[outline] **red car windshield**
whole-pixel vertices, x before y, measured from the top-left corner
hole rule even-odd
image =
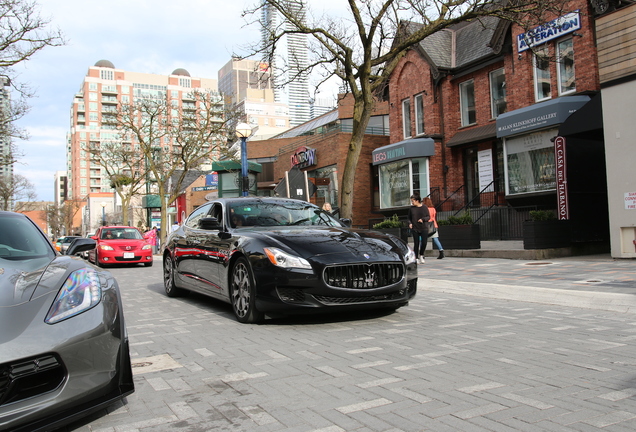
[[[101,231],[100,239],[105,240],[128,240],[132,239],[137,240],[144,240],[141,234],[136,228],[108,228]]]

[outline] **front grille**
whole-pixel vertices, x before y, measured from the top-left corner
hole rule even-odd
[[[378,288],[389,286],[400,282],[404,276],[404,266],[400,263],[374,263],[372,264],[361,264],[332,266],[326,267],[323,273],[323,279],[326,285],[338,288],[365,289]]]
[[[0,365],[0,406],[42,394],[56,389],[64,382],[66,375],[65,370],[61,362],[55,355],[49,354]]]
[[[141,259],[141,256],[133,256],[135,257],[131,258],[115,257],[116,262],[117,261],[123,262],[130,261],[137,261]]]
[[[360,304],[369,303],[374,303],[386,301],[391,301],[403,299],[406,300],[405,296],[406,290],[400,290],[395,292],[384,294],[371,296],[349,297],[320,296],[314,296],[318,301],[326,305]]]

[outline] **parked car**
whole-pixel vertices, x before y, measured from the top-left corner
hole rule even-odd
[[[153,255],[152,246],[146,241],[141,233],[137,228],[128,226],[104,226],[99,228],[92,238],[96,241],[96,248],[88,251],[88,260],[100,266],[112,264],[135,264],[142,263],[146,266],[153,266]]]
[[[110,273],[97,268],[76,257],[60,255],[36,224],[23,214],[0,211],[0,318],[0,430],[23,431],[53,430],[123,399],[134,391],[128,341],[118,284]],[[68,252],[72,254],[84,248],[94,246],[94,239],[78,239],[89,244],[75,244]]]
[[[56,250],[62,253],[63,253],[62,246],[65,243],[67,248],[73,238],[77,236],[63,236],[58,238],[54,241],[54,246]]]
[[[170,297],[194,291],[231,303],[238,322],[255,323],[263,320],[266,315],[384,308],[393,310],[406,305],[417,292],[417,266],[414,253],[407,243],[396,237],[374,231],[348,228],[348,221],[336,219],[315,205],[299,200],[276,198],[241,197],[220,199],[204,204],[193,211],[183,225],[169,235],[163,255],[164,292]]]
[[[62,253],[60,254],[65,254],[69,246],[74,239],[79,237],[81,236],[66,236],[62,238],[59,251]]]

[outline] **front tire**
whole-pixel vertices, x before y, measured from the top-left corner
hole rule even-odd
[[[250,271],[248,262],[244,257],[240,257],[236,262],[232,268],[230,284],[230,297],[234,313],[238,321],[242,323],[256,323],[261,322],[264,318],[264,314],[256,309],[255,302],[256,292],[253,278]]]
[[[175,286],[175,275],[176,271],[174,263],[170,256],[166,255],[164,258],[163,272],[164,282],[164,286],[165,292],[167,296],[172,298],[181,296],[184,294],[185,290],[184,290]]]

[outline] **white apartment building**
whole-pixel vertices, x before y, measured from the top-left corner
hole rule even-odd
[[[89,68],[78,92],[74,97],[71,109],[71,122],[67,147],[68,199],[85,199],[90,193],[100,193],[113,192],[106,174],[99,164],[91,161],[89,149],[91,145],[96,145],[105,140],[116,139],[116,133],[111,126],[102,122],[109,113],[113,113],[118,104],[132,103],[137,97],[163,98],[168,97],[178,105],[185,106],[184,100],[193,90],[217,92],[217,79],[191,77],[188,71],[180,68],[167,75],[162,75],[128,71],[117,69],[109,60],[101,60]]]

